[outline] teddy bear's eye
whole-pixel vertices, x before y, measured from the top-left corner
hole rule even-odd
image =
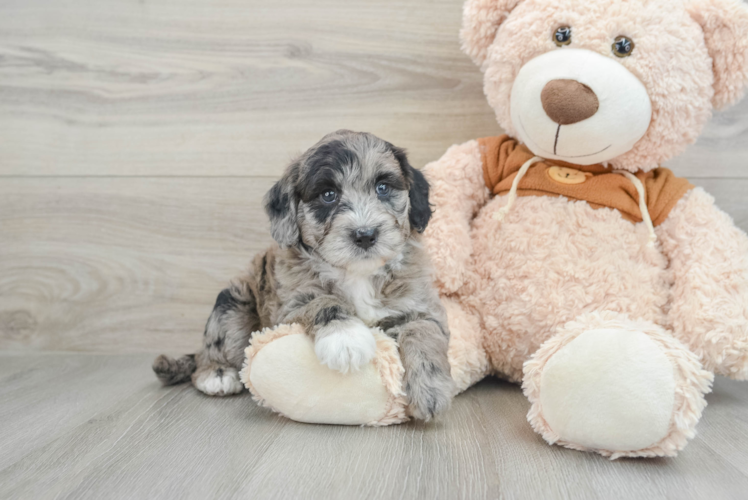
[[[569,45],[571,42],[571,28],[567,26],[562,26],[557,29],[553,35],[553,39],[554,43],[558,46]]]
[[[635,46],[634,42],[630,39],[624,36],[618,36],[614,41],[612,45],[612,50],[614,54],[618,57],[625,57],[630,56]]]

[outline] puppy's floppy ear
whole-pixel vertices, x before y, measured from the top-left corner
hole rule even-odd
[[[413,176],[409,190],[410,204],[410,211],[409,218],[411,226],[421,234],[425,229],[432,215],[432,211],[429,202],[429,185],[423,174],[418,170],[411,167]]]
[[[716,109],[721,109],[737,102],[743,95],[748,84],[748,8],[742,0],[694,0],[686,6],[690,15],[700,26],[704,33],[704,38],[708,52],[713,61],[714,85],[714,96],[711,102]]]
[[[420,233],[424,231],[432,215],[432,211],[429,202],[429,185],[423,174],[418,170],[411,166],[408,160],[404,149],[395,146],[387,142],[395,157],[399,163],[404,176],[409,184],[409,191],[410,205],[409,220],[411,227]]]
[[[499,27],[521,0],[466,0],[463,9],[463,19],[460,34],[463,51],[470,56],[476,65],[482,66],[487,56],[488,48],[492,45]]]
[[[297,244],[300,236],[297,220],[297,203],[296,186],[300,163],[296,161],[289,166],[280,180],[276,182],[264,197],[264,207],[271,223],[271,234],[273,238],[283,249]]]

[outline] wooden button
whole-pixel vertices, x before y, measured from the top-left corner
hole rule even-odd
[[[571,185],[584,183],[588,177],[592,177],[592,173],[586,173],[576,169],[567,167],[551,166],[553,167],[548,168],[547,173],[552,180],[562,184],[569,184]]]

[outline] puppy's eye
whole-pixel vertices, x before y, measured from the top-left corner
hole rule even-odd
[[[337,201],[338,195],[336,191],[332,190],[328,190],[319,196],[324,203],[330,204],[333,203]]]
[[[381,183],[376,186],[376,191],[378,196],[382,197],[387,196],[390,192],[390,188],[386,183]]]
[[[567,26],[563,26],[558,28],[555,32],[553,36],[553,40],[556,45],[560,47],[571,43],[571,28]]]
[[[612,45],[612,50],[615,56],[623,58],[624,57],[630,56],[633,50],[635,45],[633,41],[627,37],[623,36],[618,36],[614,41]]]

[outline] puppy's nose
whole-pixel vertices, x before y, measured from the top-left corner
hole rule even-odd
[[[355,244],[359,247],[365,250],[373,246],[376,242],[378,231],[376,228],[360,228],[354,231],[353,237]]]
[[[599,101],[593,90],[587,86],[575,80],[567,79],[556,79],[547,83],[541,93],[541,100],[543,108],[548,116],[556,123],[560,125],[567,125],[580,122],[594,115],[599,108]]]

